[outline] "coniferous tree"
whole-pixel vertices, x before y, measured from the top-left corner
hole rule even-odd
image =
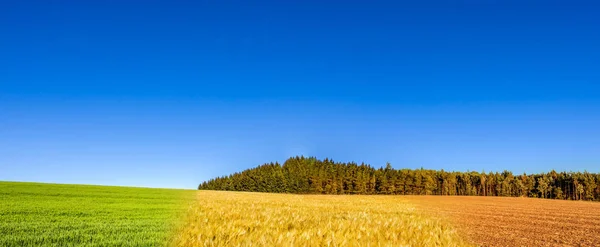
[[[508,170],[501,173],[469,172],[452,172],[421,169],[414,170],[408,169],[395,170],[388,162],[385,167],[375,168],[367,164],[347,163],[336,162],[330,159],[321,160],[311,157],[296,156],[286,160],[283,164],[275,163],[269,163],[227,176],[215,178],[201,183],[197,189],[212,190],[247,191],[283,193],[314,194],[380,194],[403,195],[462,195],[495,196],[535,197],[570,200],[591,200],[600,201],[600,174],[584,172],[561,172],[551,171],[547,173],[514,175]]]

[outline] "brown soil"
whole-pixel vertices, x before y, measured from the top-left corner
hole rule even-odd
[[[413,202],[425,211],[447,219],[456,226],[458,230],[469,240],[481,246],[600,246],[600,202],[569,201],[525,198],[485,197],[443,196],[406,196]]]

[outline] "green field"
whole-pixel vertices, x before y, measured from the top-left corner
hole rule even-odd
[[[167,244],[182,214],[193,199],[196,191],[192,190],[180,190],[78,185],[8,182],[0,182],[0,246],[160,246]]]

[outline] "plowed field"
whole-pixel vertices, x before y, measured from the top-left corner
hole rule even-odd
[[[408,196],[409,201],[431,214],[446,218],[469,240],[481,246],[600,246],[600,203],[596,202],[570,201],[523,198],[486,197]]]

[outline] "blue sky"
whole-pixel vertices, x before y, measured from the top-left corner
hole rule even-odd
[[[296,155],[328,157],[341,161],[365,162],[379,167],[390,161],[394,167],[489,171],[540,172],[552,169],[600,171],[600,30],[599,4],[591,2],[503,1],[468,1],[464,3],[429,1],[425,3],[306,1],[198,1],[194,3],[113,1],[55,2],[0,2],[0,176],[0,180],[195,188],[201,181]]]

